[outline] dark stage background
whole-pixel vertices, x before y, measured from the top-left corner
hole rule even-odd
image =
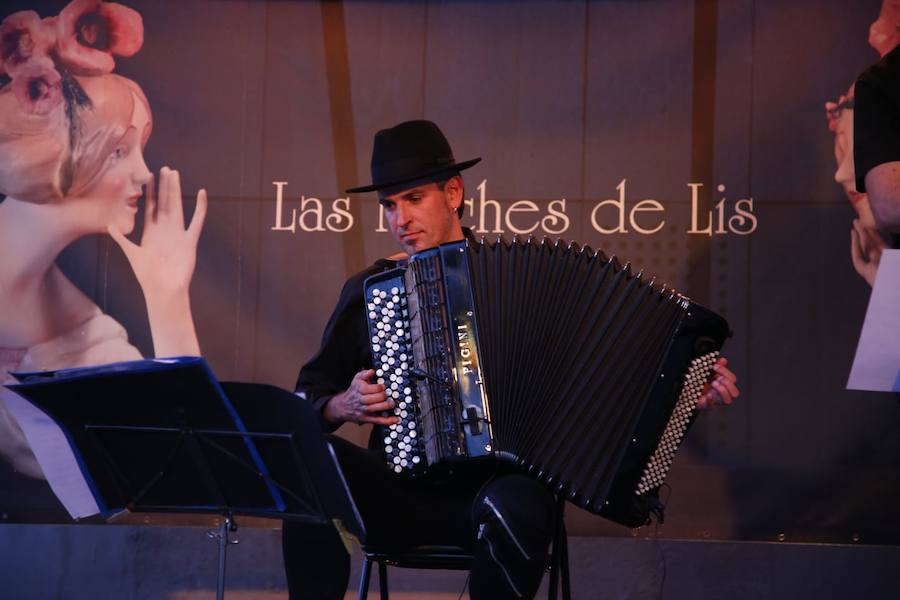
[[[667,521],[653,534],[698,539],[900,543],[900,527],[893,508],[900,503],[900,407],[895,396],[844,390],[870,289],[851,267],[847,240],[853,211],[834,179],[833,137],[824,119],[823,102],[836,99],[877,55],[867,42],[868,27],[878,14],[880,2],[847,0],[619,0],[576,2],[335,2],[151,0],[126,2],[144,16],[145,44],[135,57],[118,60],[117,71],[141,84],[154,112],[154,130],[145,154],[152,170],[168,165],[181,170],[188,198],[202,185],[210,191],[210,206],[191,292],[202,351],[220,379],[265,382],[292,389],[299,366],[312,356],[345,277],[395,250],[371,195],[347,197],[344,188],[367,182],[372,134],[403,119],[428,118],[440,123],[460,160],[482,155],[484,161],[464,175],[470,204],[464,223],[487,235],[526,233],[576,240],[629,260],[727,317],[735,333],[725,349],[743,392],[735,406],[705,414],[693,428],[672,476]],[[153,349],[141,290],[119,248],[107,236],[82,239],[63,253],[59,263],[76,284],[128,330],[132,342],[147,356]],[[45,484],[18,477],[4,464],[0,473],[0,510],[9,521],[66,521]],[[569,507],[575,534],[630,535],[629,531]],[[11,2],[4,2],[3,15],[25,8],[56,15],[65,2]],[[347,425],[341,433],[362,443],[367,432]]]

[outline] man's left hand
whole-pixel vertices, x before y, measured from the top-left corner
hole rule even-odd
[[[721,404],[731,404],[733,400],[739,396],[740,392],[736,385],[736,375],[726,367],[728,362],[726,358],[722,357],[717,360],[713,367],[713,376],[707,384],[703,393],[697,401],[698,408],[706,408]]]

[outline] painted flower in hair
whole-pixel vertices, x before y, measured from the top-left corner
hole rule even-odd
[[[56,35],[51,21],[41,19],[35,11],[21,11],[12,14],[5,18],[0,25],[0,73],[6,73],[12,78],[16,78],[20,70],[28,63],[33,60],[48,56],[50,50],[56,42]]]
[[[63,100],[61,85],[61,76],[54,66],[53,60],[46,56],[32,58],[25,62],[18,70],[12,81],[12,90],[18,100],[27,112],[34,114],[45,114],[49,112]]]
[[[128,57],[137,52],[143,44],[143,25],[141,16],[137,11],[117,3],[102,2],[98,0],[73,0],[60,13],[57,19],[58,57],[61,64],[77,75],[97,75],[111,72],[115,65],[113,55]]]

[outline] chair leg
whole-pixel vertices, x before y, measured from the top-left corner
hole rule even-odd
[[[567,543],[564,520],[565,504],[563,497],[559,496],[557,500],[554,521],[554,534],[552,544],[550,578],[548,594],[548,600],[556,600],[559,587],[560,574],[562,574],[563,598],[569,600],[569,594]]]
[[[367,600],[371,573],[371,561],[365,556],[362,570],[358,595],[358,600]]]
[[[571,600],[571,595],[570,578],[568,553],[567,534],[564,523],[562,525],[562,532],[560,538],[561,545],[560,550],[560,563],[562,586],[562,592],[563,600]]]
[[[548,600],[557,600],[558,582],[558,564],[557,566],[558,558],[557,556],[558,552],[556,546],[556,542],[554,542],[554,547],[551,555],[550,578],[548,592]]]
[[[387,566],[382,562],[378,562],[379,572],[379,578],[380,596],[381,600],[389,600],[388,580],[387,571]]]

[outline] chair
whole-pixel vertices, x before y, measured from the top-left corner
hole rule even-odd
[[[381,600],[389,600],[387,566],[420,569],[455,570],[470,570],[473,557],[467,550],[457,546],[420,546],[401,551],[389,551],[370,546],[363,547],[364,557],[358,595],[358,600],[367,600],[373,562],[378,564],[380,595]],[[564,522],[564,499],[557,498],[554,531],[551,554],[548,558],[547,567],[550,575],[549,600],[556,600],[561,579],[563,600],[571,600],[571,594],[568,565],[567,538]]]

